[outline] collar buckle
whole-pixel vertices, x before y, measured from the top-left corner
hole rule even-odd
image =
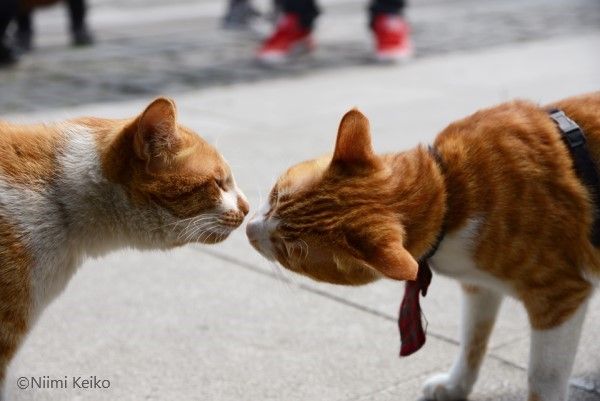
[[[563,134],[563,136],[572,148],[581,146],[585,144],[586,142],[585,136],[582,133],[581,129],[578,124],[565,115],[565,113],[561,110],[550,110],[550,116],[556,123]]]

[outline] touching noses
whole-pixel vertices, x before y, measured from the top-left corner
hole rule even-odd
[[[247,215],[249,211],[249,206],[250,208],[248,201],[242,197],[243,196],[238,195],[237,200],[238,208],[240,212],[242,212],[244,216],[248,216]]]
[[[250,220],[246,226],[246,234],[251,244],[254,248],[258,248],[259,239],[260,235],[261,227],[261,222],[255,217]]]

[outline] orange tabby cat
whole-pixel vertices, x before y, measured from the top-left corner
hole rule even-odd
[[[41,312],[64,288],[76,269],[87,256],[97,256],[116,248],[165,249],[191,242],[215,243],[224,239],[241,224],[248,211],[248,204],[236,185],[228,165],[214,148],[192,131],[177,124],[175,105],[170,99],[160,98],[150,104],[142,114],[133,119],[117,120],[86,118],[56,124],[23,126],[0,122],[0,386],[4,378],[8,363]]]
[[[568,384],[588,299],[600,276],[600,254],[590,241],[590,230],[594,217],[594,204],[589,190],[576,175],[572,157],[547,109],[525,101],[515,101],[481,111],[450,125],[436,137],[432,152],[423,147],[395,154],[376,155],[372,149],[367,119],[358,110],[349,111],[341,122],[333,155],[302,163],[289,169],[276,183],[268,203],[247,226],[247,233],[253,246],[267,258],[278,261],[288,269],[322,281],[354,285],[366,283],[384,276],[399,280],[414,280],[418,269],[417,260],[431,250],[442,230],[446,233],[430,262],[435,271],[455,278],[464,284],[463,326],[460,353],[449,373],[435,376],[424,384],[426,399],[441,400],[459,400],[467,397],[476,379],[502,297],[507,294],[521,300],[529,315],[532,331],[529,371],[529,399],[537,401],[563,401],[567,400]],[[591,155],[596,162],[600,161],[600,92],[560,101],[554,105],[581,126],[587,137]]]

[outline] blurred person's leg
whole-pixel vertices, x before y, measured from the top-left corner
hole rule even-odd
[[[18,1],[16,0],[2,0],[0,3],[0,66],[4,66],[15,63],[17,60],[14,50],[8,45],[6,31],[10,23],[15,17],[17,13]]]
[[[312,30],[315,20],[319,13],[319,9],[317,5],[315,0],[281,0],[280,4],[283,14],[292,14],[297,15],[302,26],[310,30]]]
[[[276,21],[283,11],[282,0],[273,0],[272,3],[272,8],[268,16],[269,20]]]
[[[315,0],[281,0],[280,3],[282,15],[281,15],[273,33],[266,39],[258,53],[258,59],[263,62],[270,63],[279,63],[284,62],[291,56],[296,54],[310,52],[314,47],[314,45],[311,33],[314,26],[314,22],[319,13],[319,10]]]
[[[16,22],[17,22],[16,40],[16,44],[20,50],[24,51],[28,51],[32,49],[33,33],[33,10],[20,9],[17,14]]]
[[[373,0],[370,5],[369,9],[370,15],[370,26],[373,31],[376,43],[375,56],[380,61],[390,62],[403,60],[412,56],[412,44],[410,38],[410,30],[408,25],[403,16],[403,12],[406,4],[404,0]]]
[[[223,19],[223,27],[227,29],[242,29],[248,27],[248,26],[252,19],[257,17],[261,14],[253,7],[250,0],[229,0],[228,9]]]
[[[67,0],[68,11],[70,19],[72,39],[73,46],[84,46],[93,44],[94,40],[93,36],[89,30],[86,23],[87,6],[85,0]]]
[[[381,14],[385,14],[402,15],[406,4],[405,0],[373,0],[370,5],[369,9],[372,20],[375,15]]]

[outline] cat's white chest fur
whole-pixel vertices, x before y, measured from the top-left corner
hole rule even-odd
[[[487,273],[476,266],[473,256],[473,246],[483,220],[479,218],[474,219],[470,219],[463,228],[444,237],[437,251],[430,260],[430,264],[435,272],[452,278],[464,283],[482,286],[500,293],[510,295],[513,293],[510,287],[504,282]]]
[[[42,311],[65,287],[81,262],[83,255],[79,245],[68,234],[69,226],[76,222],[65,220],[67,211],[86,204],[80,194],[91,191],[87,183],[101,182],[103,178],[94,141],[88,130],[80,126],[66,124],[62,127],[65,137],[66,146],[63,151],[58,155],[56,177],[52,184],[45,187],[32,188],[14,185],[0,179],[0,203],[5,216],[23,235],[23,240],[29,251],[33,262],[30,272],[32,295],[31,316],[34,320]],[[90,231],[97,230],[96,226],[90,227]],[[100,244],[102,239],[98,238]]]

